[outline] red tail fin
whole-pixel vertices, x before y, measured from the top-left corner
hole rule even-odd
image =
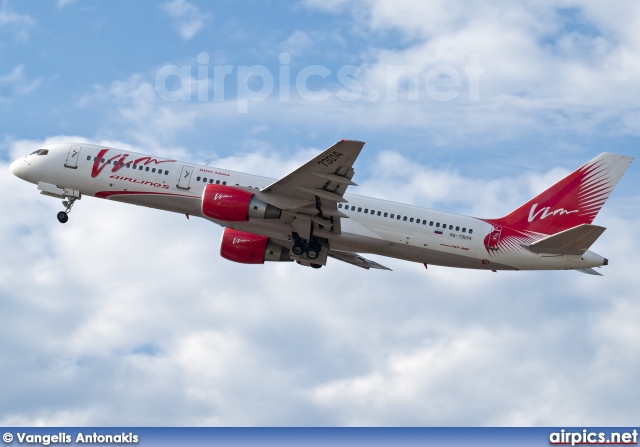
[[[603,153],[585,164],[551,187],[502,218],[486,220],[492,224],[506,226],[516,230],[536,232],[551,235],[574,227],[581,224],[591,224],[597,214],[634,158],[632,157],[608,153]]]

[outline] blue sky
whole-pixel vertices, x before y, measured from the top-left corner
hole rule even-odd
[[[334,263],[317,272],[294,265],[240,266],[218,258],[220,229],[204,221],[88,198],[77,205],[64,228],[54,220],[60,205],[9,174],[7,163],[49,141],[89,141],[274,177],[281,176],[343,137],[368,141],[356,167],[356,192],[481,217],[499,217],[604,150],[636,156],[640,139],[640,39],[637,35],[640,7],[634,2],[544,1],[523,5],[497,0],[485,2],[364,0],[207,2],[191,1],[43,1],[34,3],[0,0],[0,180],[5,192],[5,213],[0,222],[0,347],[0,372],[12,386],[0,407],[0,424],[139,425],[620,425],[635,423],[639,400],[636,383],[640,344],[636,230],[640,222],[639,172],[634,162],[595,222],[609,228],[593,248],[612,261],[600,279],[572,272],[500,273],[472,272],[384,260],[395,272],[368,272]],[[213,73],[225,65],[229,70],[223,90]],[[262,73],[244,81],[240,73]]]

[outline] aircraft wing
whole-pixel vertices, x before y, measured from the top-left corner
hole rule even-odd
[[[391,271],[391,269],[376,262],[365,258],[355,253],[349,252],[344,252],[332,250],[327,254],[331,257],[368,270],[372,268],[376,269],[387,270]]]
[[[336,204],[348,201],[343,197],[348,186],[356,184],[350,180],[354,174],[353,165],[365,143],[352,140],[343,140],[338,142],[294,171],[261,190],[265,199],[271,194],[298,200],[291,203],[305,203],[305,205],[285,210],[289,214],[291,223],[298,232],[304,237],[308,237],[312,230],[314,235],[324,237],[340,233],[340,217],[348,217],[339,211]]]

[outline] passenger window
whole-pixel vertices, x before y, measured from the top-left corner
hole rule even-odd
[[[220,181],[218,180],[216,180],[216,184],[220,184]]]
[[[403,219],[403,221],[407,221],[407,216],[404,216]]]
[[[166,169],[164,174],[167,175],[168,175],[169,171],[167,170]]]
[[[362,211],[362,208],[360,207],[358,207],[357,211],[360,212]]]
[[[143,166],[141,166],[140,165],[139,170],[143,170]],[[147,169],[148,171],[148,168]]]
[[[365,211],[363,212],[368,214],[368,210],[366,207],[364,210]]]
[[[131,164],[129,163],[127,164],[126,165],[127,168],[131,168]]]
[[[436,223],[436,227],[440,228],[438,227],[440,227],[440,223]]]
[[[463,234],[464,233],[466,232],[466,228],[464,226],[462,229]]]
[[[400,220],[402,216],[401,215],[397,215],[396,219],[399,220]],[[406,216],[405,219],[406,221]]]
[[[386,212],[384,212],[383,217],[388,217],[388,213]]]
[[[449,225],[449,230],[453,230],[453,225]]]
[[[152,171],[152,173],[155,173],[156,172],[156,168],[153,168]]]
[[[394,213],[390,214],[390,218],[393,219],[394,218],[394,214],[392,214]]]
[[[378,211],[377,214],[377,216],[381,216],[381,211]]]
[[[409,221],[412,222],[414,221],[414,218],[410,218]],[[406,218],[405,219],[406,221]]]
[[[456,230],[454,231],[460,231],[460,227],[458,226],[456,226]]]
[[[355,206],[351,206],[351,211],[355,211],[356,207]]]
[[[226,181],[223,181],[222,184],[225,185],[227,184]]]
[[[207,182],[207,178],[203,178],[203,182],[207,183],[205,182]]]
[[[87,161],[90,161],[91,157],[89,156],[87,156]]]
[[[199,181],[201,181],[201,177],[199,175],[196,180]]]
[[[338,205],[339,210],[340,209],[342,208],[342,204],[340,202]]]
[[[432,221],[430,221],[429,224],[429,226],[433,226],[434,222]]]
[[[473,232],[473,230],[471,229],[469,229],[469,234],[472,234]]]
[[[101,163],[105,163],[105,159],[103,157],[101,160]]]
[[[209,182],[211,184],[213,184],[213,179],[210,179]],[[165,170],[165,174],[166,176],[166,172]]]

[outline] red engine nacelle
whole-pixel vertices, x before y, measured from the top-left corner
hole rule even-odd
[[[231,261],[247,264],[261,264],[267,261],[291,261],[288,249],[280,245],[270,241],[268,237],[245,232],[229,228],[225,228],[222,237],[220,255],[224,258]]]
[[[217,185],[209,184],[204,189],[202,201],[202,213],[206,216],[217,220],[228,221],[246,221],[250,202],[253,195],[246,191],[223,185]]]
[[[260,264],[264,263],[265,253],[269,238],[265,236],[258,235],[228,228],[225,228],[222,237],[220,255],[224,258],[236,262],[248,264]]]
[[[202,214],[213,219],[232,222],[243,221],[247,221],[250,217],[254,218],[269,219],[276,219],[280,218],[281,210],[258,199],[250,192],[240,189],[224,185],[209,184],[205,186],[202,199]]]

